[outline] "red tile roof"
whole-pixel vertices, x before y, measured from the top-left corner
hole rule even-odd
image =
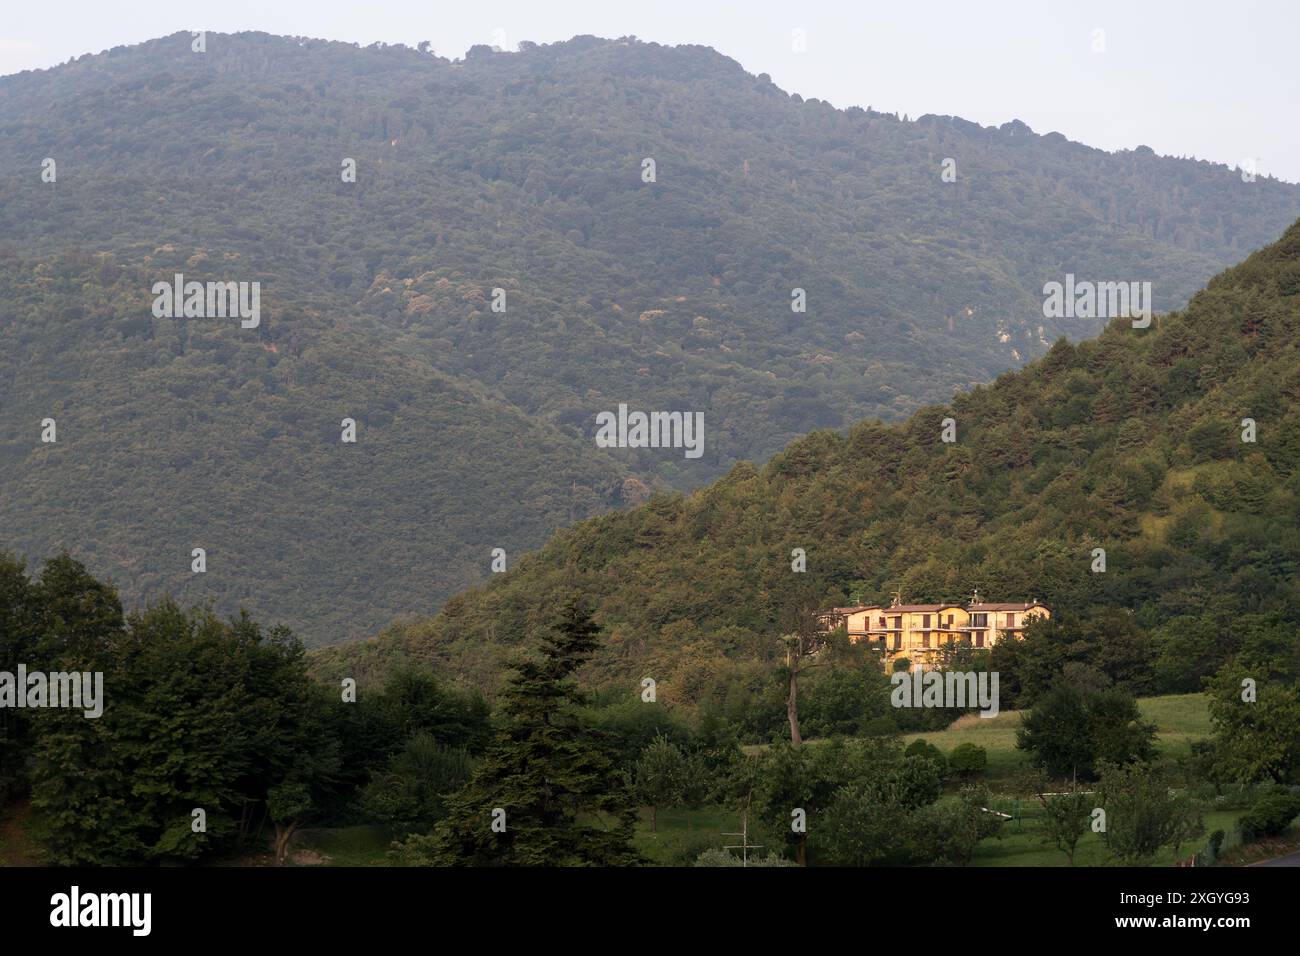
[[[929,612],[936,612],[948,609],[961,609],[962,605],[955,603],[943,603],[941,604],[925,604],[901,605],[879,609],[886,614]]]

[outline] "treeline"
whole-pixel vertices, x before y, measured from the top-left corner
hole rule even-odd
[[[50,863],[65,865],[117,865],[192,861],[263,849],[271,840],[280,860],[297,828],[312,822],[345,822],[365,812],[392,821],[426,818],[437,795],[393,784],[411,762],[434,767],[452,782],[488,738],[488,708],[481,698],[450,692],[427,676],[399,675],[383,690],[345,704],[341,689],[324,687],[307,677],[301,644],[283,628],[264,629],[245,615],[225,621],[203,608],[184,611],[168,600],[125,615],[115,589],[91,577],[79,563],[65,555],[49,560],[34,578],[11,557],[0,557],[0,670],[103,673],[104,705],[97,719],[69,708],[0,708],[0,795],[7,801],[30,797],[35,829]]]
[[[262,856],[284,863],[300,828],[370,823],[393,835],[392,862],[413,865],[634,865],[648,863],[635,838],[639,815],[654,829],[662,809],[716,807],[749,821],[770,851],[761,864],[968,864],[979,842],[999,832],[1001,818],[983,784],[987,754],[968,743],[945,753],[921,739],[904,748],[902,732],[941,729],[963,712],[951,708],[894,707],[889,680],[868,650],[832,634],[802,678],[798,721],[813,744],[792,743],[787,710],[775,700],[789,685],[789,668],[775,665],[747,706],[737,697],[728,707],[673,708],[640,688],[592,693],[584,677],[589,660],[608,639],[577,595],[550,607],[513,663],[494,705],[416,672],[396,672],[381,689],[317,683],[308,676],[300,643],[283,628],[264,629],[246,615],[223,621],[203,607],[184,611],[168,600],[126,615],[113,589],[63,554],[29,577],[22,562],[0,558],[0,670],[103,673],[104,693],[99,717],[64,708],[0,708],[0,803],[30,800],[33,829],[49,862],[62,865],[164,864]],[[1179,761],[1162,760],[1132,695],[1094,662],[1053,658],[1059,643],[1047,626],[1036,625],[1024,641],[989,651],[957,648],[943,666],[979,672],[996,665],[1012,690],[1000,703],[1032,704],[1018,740],[1036,772],[1036,793],[1055,780],[1066,789],[1043,801],[1063,851],[1070,857],[1097,801],[1082,795],[1082,783],[1097,780],[1103,807],[1144,807],[1140,829],[1127,809],[1107,841],[1118,860],[1144,863],[1160,849],[1200,837],[1196,794],[1222,793],[1232,786],[1300,784],[1300,662],[1294,641],[1273,630],[1259,633],[1209,683],[1214,734]],[[1241,825],[1255,834],[1281,832],[1300,807],[1284,789],[1263,789]],[[682,846],[672,863],[730,866],[714,839]],[[1098,662],[1110,652],[1104,640],[1087,639]]]

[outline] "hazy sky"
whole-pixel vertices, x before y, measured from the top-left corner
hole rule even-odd
[[[188,2],[181,0],[59,0],[50,4],[8,0],[0,26],[0,74],[52,66],[76,56],[185,30],[228,32],[251,30],[359,42],[415,43],[428,39],[439,56],[459,57],[475,42],[514,48],[517,41],[551,42],[582,34],[712,46],[754,73],[767,72],[781,88],[843,107],[855,105],[911,115],[954,114],[989,126],[1020,118],[1038,132],[1058,131],[1072,139],[1108,150],[1147,145],[1161,154],[1194,156],[1236,166],[1253,157],[1259,173],[1300,182],[1300,72],[1294,68],[1300,37],[1300,3],[1295,0],[1136,0],[1077,2],[1066,0],[895,0],[891,2],[709,2],[705,0],[558,0],[423,2],[412,0],[316,0]],[[806,36],[806,50],[795,52],[795,30]]]

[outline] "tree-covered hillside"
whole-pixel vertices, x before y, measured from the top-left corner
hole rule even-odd
[[[570,585],[589,595],[611,639],[591,666],[593,681],[627,689],[646,675],[656,678],[660,701],[716,705],[762,688],[782,650],[783,616],[790,608],[886,600],[896,587],[907,601],[964,600],[976,586],[988,600],[1041,600],[1057,612],[1050,643],[1058,667],[1074,655],[1136,689],[1194,691],[1248,640],[1274,642],[1283,658],[1300,655],[1300,362],[1300,223],[1279,240],[1213,280],[1187,307],[1142,330],[1117,319],[1098,339],[1076,345],[1059,340],[1043,359],[899,424],[864,421],[844,434],[822,430],[797,441],[762,468],[742,463],[718,482],[687,496],[662,494],[630,512],[606,515],[569,528],[503,578],[453,599],[431,620],[394,627],[374,641],[322,651],[315,660],[318,673],[370,678],[409,662],[491,688],[504,652],[546,614],[549,596]],[[792,572],[792,550],[806,549],[807,573]],[[955,419],[957,442],[942,442],[942,420]]]
[[[283,318],[246,331],[234,320],[151,318],[148,276],[185,267],[161,249],[141,267],[83,253],[36,261],[4,259],[0,268],[0,395],[1,529],[6,548],[29,556],[64,547],[111,577],[138,603],[172,596],[188,604],[212,601],[223,611],[243,606],[291,627],[311,642],[360,636],[478,580],[499,546],[512,561],[521,542],[544,540],[553,530],[608,507],[623,492],[623,469],[607,455],[461,380],[399,352],[341,309],[325,314],[273,300],[262,304]],[[342,442],[344,418],[356,421],[356,443]],[[206,550],[206,571],[191,570],[194,548]],[[53,443],[41,441],[47,418],[54,421]]]
[[[180,34],[0,79],[0,364],[1,545],[38,558],[67,545],[132,603],[164,591],[292,624],[310,646],[369,632],[398,614],[432,612],[446,595],[485,576],[492,546],[513,554],[537,546],[561,524],[643,498],[646,487],[694,489],[743,460],[763,461],[800,434],[876,416],[893,421],[1038,355],[1059,335],[1083,339],[1099,330],[1095,320],[1043,318],[1041,287],[1070,273],[1089,279],[1151,281],[1157,309],[1179,307],[1212,273],[1274,237],[1300,212],[1300,187],[1148,151],[1109,154],[1011,123],[994,130],[945,116],[916,119],[800,99],[710,49],[584,38],[503,55],[480,47],[458,63],[405,47],[369,47],[261,34],[207,35],[204,53]],[[261,282],[265,308],[260,328],[151,316],[149,288],[181,271],[188,280]],[[594,417],[624,401],[635,409],[703,412],[705,455],[594,448]],[[214,542],[206,579],[189,574],[189,551]],[[336,428],[347,414],[359,421],[358,445],[341,446]],[[57,449],[37,442],[43,418],[60,421]],[[791,311],[792,289],[806,290],[807,312]],[[356,182],[342,181],[344,160],[356,161]],[[955,182],[941,179],[947,158],[956,161]]]

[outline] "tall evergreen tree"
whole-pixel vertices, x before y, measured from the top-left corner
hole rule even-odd
[[[635,864],[641,859],[631,844],[636,810],[628,782],[618,772],[595,731],[582,725],[577,709],[585,701],[573,675],[598,647],[598,629],[586,607],[573,599],[564,603],[558,624],[541,639],[540,655],[520,658],[501,698],[503,719],[496,737],[467,786],[448,800],[448,815],[429,836],[414,836],[398,847],[398,855],[409,863],[440,865],[593,865],[602,866]]]

